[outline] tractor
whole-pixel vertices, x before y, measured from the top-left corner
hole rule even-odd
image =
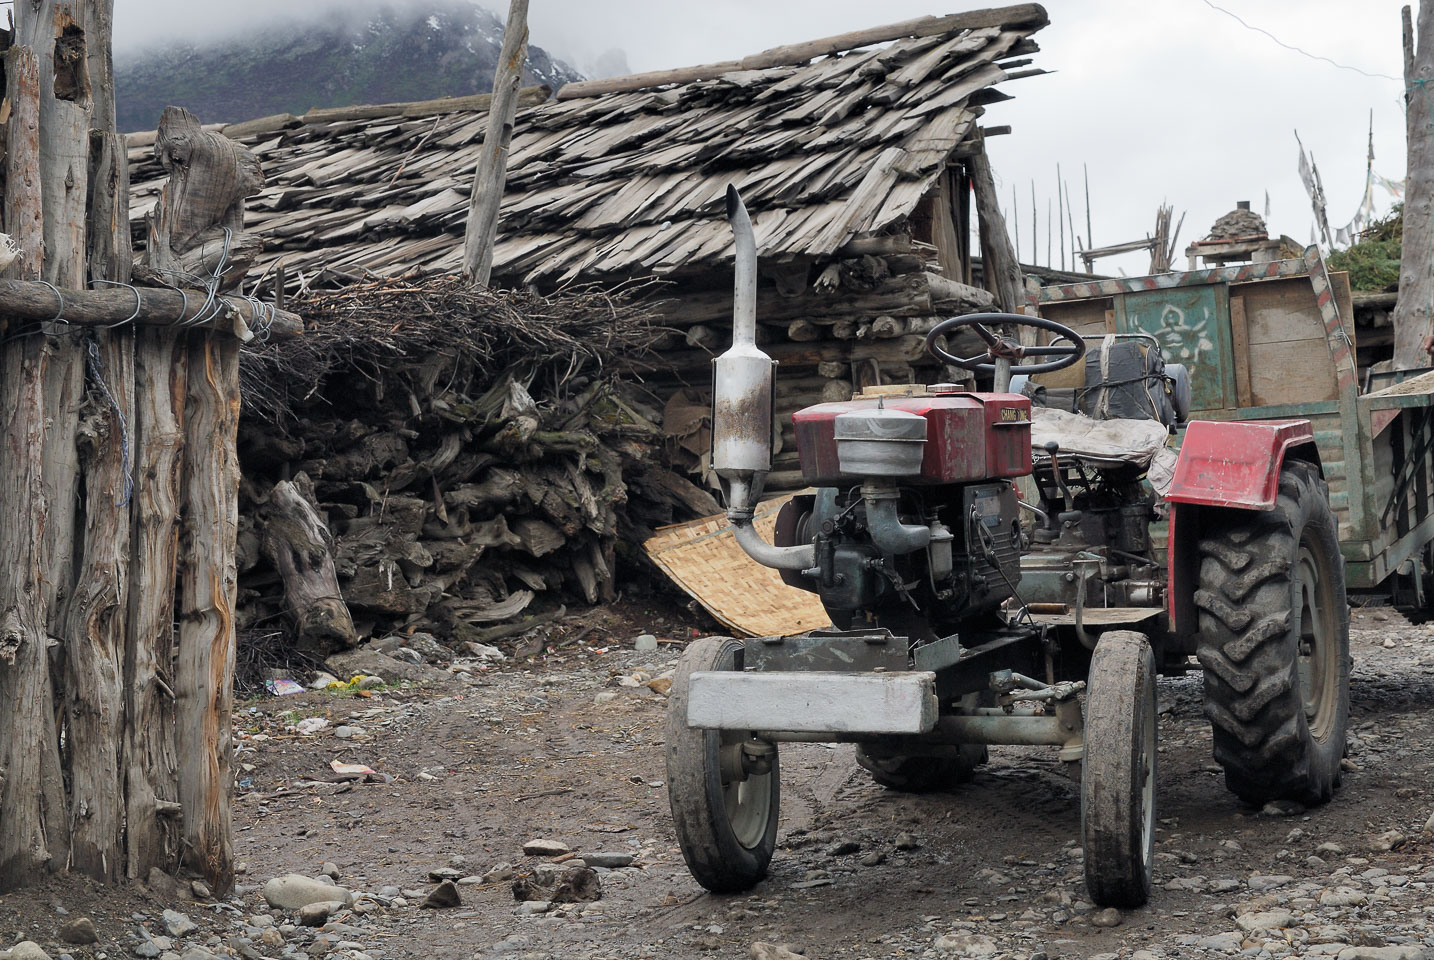
[[[876,388],[845,402],[817,404],[794,414],[801,472],[812,489],[785,503],[771,543],[752,524],[770,465],[774,363],[755,343],[756,250],[750,220],[735,188],[726,197],[736,245],[733,346],[714,361],[713,457],[736,542],[754,562],[776,569],[787,584],[818,595],[833,627],[794,636],[698,639],[685,648],[671,689],[666,726],[667,789],[679,845],[693,877],[713,893],[746,891],[765,877],[777,843],[782,742],[855,742],[858,763],[886,788],[913,791],[946,789],[971,776],[993,745],[1049,745],[1080,779],[1080,841],[1089,896],[1101,906],[1134,907],[1147,902],[1152,886],[1157,764],[1157,674],[1188,670],[1192,654],[1203,669],[1216,756],[1230,788],[1245,801],[1327,802],[1339,783],[1348,711],[1348,611],[1338,533],[1307,420],[1181,423],[1179,455],[1166,444],[1187,406],[1188,379],[1177,365],[1164,366],[1158,340],[1104,335],[1091,344],[1067,326],[1032,315],[984,314],[945,319],[926,338],[932,356],[993,382],[990,394],[951,384]],[[1069,402],[1052,403],[1040,376],[1085,362],[1085,381]],[[952,353],[954,342],[980,342],[976,356]]]

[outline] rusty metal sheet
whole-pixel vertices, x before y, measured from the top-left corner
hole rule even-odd
[[[1164,611],[1162,607],[1102,607],[1086,609],[1083,613],[1082,624],[1088,628],[1099,628],[1140,624],[1158,616]],[[1037,625],[1060,626],[1074,626],[1076,622],[1074,612],[1065,614],[1032,614],[1031,618]]]
[[[922,670],[938,671],[959,661],[963,649],[956,636],[950,636],[917,647],[913,652],[915,669]]]
[[[909,669],[908,642],[905,637],[897,637],[885,630],[868,631],[816,631],[792,636],[751,638],[745,641],[745,668],[762,671],[903,671]]]

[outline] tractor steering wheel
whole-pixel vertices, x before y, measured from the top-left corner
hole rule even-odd
[[[1030,375],[1063,369],[1079,361],[1086,352],[1085,342],[1073,329],[1054,321],[1038,317],[1003,313],[982,313],[951,318],[940,322],[930,330],[925,341],[925,349],[931,356],[948,364],[979,373],[995,374],[997,360],[1012,362],[1009,373]],[[936,342],[939,337],[969,326],[989,347],[984,354],[967,358],[957,357]],[[983,323],[991,323],[1031,327],[1055,333],[1058,340],[1067,340],[1066,344],[1024,345],[1012,337],[993,333]],[[1014,363],[1028,357],[1048,357],[1053,359],[1032,363]]]

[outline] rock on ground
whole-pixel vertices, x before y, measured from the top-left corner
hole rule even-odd
[[[522,849],[523,853],[528,856],[552,857],[562,855],[571,852],[569,846],[559,841],[541,838],[535,838],[525,843]]]
[[[420,907],[429,909],[457,907],[462,905],[461,897],[457,886],[452,880],[444,880],[420,902]]]
[[[177,911],[165,909],[162,914],[162,919],[167,933],[173,937],[183,937],[197,930],[199,926],[186,915]]]
[[[807,960],[802,955],[795,952],[785,946],[761,941],[752,943],[749,953],[751,960]]]
[[[264,885],[262,895],[272,908],[295,910],[308,904],[331,901],[337,901],[346,906],[353,904],[353,894],[347,889],[297,874],[286,874],[272,879]]]
[[[958,931],[937,938],[934,945],[938,953],[951,954],[964,958],[982,958],[993,957],[999,951],[996,943],[989,938],[972,933]]]
[[[339,901],[322,901],[306,904],[298,909],[298,918],[301,925],[313,927],[321,926],[328,921],[331,915],[344,908],[344,904]]]
[[[32,941],[20,941],[5,956],[10,960],[50,960],[49,955],[36,943]]]
[[[86,917],[78,917],[70,920],[61,925],[58,932],[59,938],[67,943],[79,945],[95,944],[98,940],[98,935],[93,921]]]

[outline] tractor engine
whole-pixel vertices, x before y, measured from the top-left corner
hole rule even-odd
[[[845,630],[860,614],[863,624],[915,617],[931,631],[949,631],[956,622],[994,609],[1013,594],[1020,576],[1018,502],[1010,480],[1032,472],[1030,399],[1016,394],[971,394],[951,385],[884,389],[848,402],[818,404],[793,415],[804,480],[819,492],[792,499],[779,518],[775,544],[764,539],[754,524],[755,507],[771,465],[774,361],[756,345],[756,247],[751,222],[734,188],[728,188],[728,210],[736,246],[732,347],[714,360],[712,464],[726,492],[728,520],[738,545],[756,562],[779,571],[788,583],[819,594],[834,623]]]
[[[819,491],[792,499],[777,520],[777,546],[812,544],[815,562],[808,569],[782,571],[787,583],[817,593],[838,627],[852,623],[854,615],[898,607],[921,614],[927,621],[944,626],[993,609],[1011,596],[1020,577],[1020,534],[1017,496],[1008,479],[1030,473],[1029,404],[1024,396],[960,394],[954,387],[935,387],[921,396],[884,396],[817,405],[795,413],[794,420],[804,479]]]

